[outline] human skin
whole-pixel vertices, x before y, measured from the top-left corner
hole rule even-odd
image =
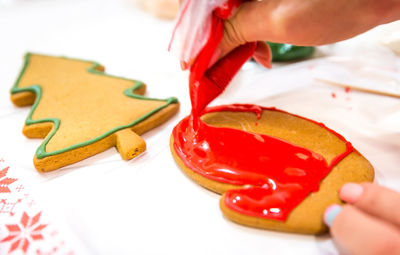
[[[338,247],[344,254],[365,255],[396,254],[400,254],[400,193],[399,193],[376,184],[366,183],[359,184],[349,183],[343,186],[339,193],[340,198],[347,203],[344,207],[334,206],[338,209],[333,217],[329,221],[329,207],[325,215],[325,221],[330,227],[330,231],[333,238]]]
[[[238,46],[247,42],[259,41],[254,57],[262,65],[268,67],[270,55],[266,46],[262,42],[268,41],[307,46],[314,46],[332,43],[348,39],[364,32],[376,26],[398,20],[400,19],[400,0],[338,0],[334,1],[324,0],[266,0],[244,2],[225,23],[224,36],[219,46],[220,58]],[[328,223],[333,240],[344,254],[372,254],[400,254],[400,193],[372,184],[366,183],[362,184],[345,184],[339,194],[342,200],[348,203],[344,206],[340,207],[332,221]]]
[[[376,26],[398,20],[400,19],[400,0],[306,0],[266,0],[262,1],[248,1],[243,3],[225,23],[224,36],[219,46],[219,58],[223,57],[233,49],[247,42],[258,41],[257,48],[253,57],[262,65],[268,67],[271,55],[264,41],[280,43],[287,43],[306,46],[314,46],[332,43],[351,38]],[[400,254],[400,194],[396,192],[377,185],[364,183],[364,184],[345,184],[339,194],[341,199],[348,203],[342,207],[337,206],[335,215],[329,221],[325,219],[330,228],[332,236],[338,247],[347,254]],[[183,69],[189,68],[187,64],[183,64]]]
[[[224,36],[219,46],[220,54],[220,58],[238,46],[247,42],[256,41],[262,42],[267,41],[282,43],[287,43],[305,46],[313,46],[333,43],[353,37],[370,29],[376,26],[394,21],[400,19],[400,0],[337,0],[333,1],[325,0],[266,0],[262,1],[248,1],[243,3],[225,23],[225,31]],[[269,57],[266,46],[259,43],[255,55],[256,60],[264,66],[268,66]]]

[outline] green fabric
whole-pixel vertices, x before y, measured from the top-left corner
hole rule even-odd
[[[285,44],[277,43],[267,42],[269,45],[271,49],[272,53],[272,61],[277,62],[289,61],[303,59],[310,57],[313,53],[315,49],[313,48],[315,47],[303,46],[297,46],[289,44]]]

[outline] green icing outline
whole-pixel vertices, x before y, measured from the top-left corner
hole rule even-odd
[[[122,92],[127,96],[133,98],[142,100],[165,101],[166,103],[143,115],[127,125],[119,126],[108,131],[99,136],[84,142],[78,143],[65,148],[50,152],[46,152],[46,146],[57,131],[61,122],[58,118],[47,118],[36,120],[32,120],[32,116],[40,101],[42,96],[42,87],[37,84],[32,84],[31,86],[23,88],[18,88],[19,83],[29,64],[30,55],[37,55],[39,56],[54,57],[40,54],[26,53],[25,55],[23,67],[18,77],[11,90],[11,94],[14,94],[22,92],[32,92],[36,94],[36,99],[25,121],[25,125],[29,125],[47,122],[52,122],[54,126],[51,132],[47,135],[42,143],[38,148],[36,152],[36,157],[40,159],[58,154],[78,148],[86,146],[96,142],[120,130],[134,126],[164,108],[173,103],[177,103],[178,101],[176,97],[170,97],[166,99],[161,99],[149,98],[134,93],[134,91],[142,87],[144,84],[143,82],[107,74],[95,69],[101,66],[100,64],[96,62],[64,57],[58,57],[70,60],[92,63],[93,65],[87,69],[88,72],[97,75],[101,75],[113,78],[116,78],[134,82],[135,84]]]

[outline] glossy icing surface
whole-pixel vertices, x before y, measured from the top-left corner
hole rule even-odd
[[[314,122],[338,136],[346,145],[346,150],[328,163],[324,157],[307,149],[268,135],[248,132],[232,128],[216,127],[206,124],[200,119],[201,115],[211,112],[230,111],[253,112],[259,119],[264,109],[280,111],[274,108],[265,108],[255,105],[232,105],[206,108],[207,104],[222,92],[239,69],[252,55],[256,47],[256,43],[248,43],[238,48],[209,68],[208,66],[215,50],[223,34],[223,19],[215,12],[213,19],[213,31],[212,35],[192,66],[189,81],[192,110],[191,114],[180,122],[173,130],[174,150],[187,167],[196,173],[209,179],[223,183],[237,185],[239,189],[226,191],[224,202],[228,208],[243,214],[277,220],[285,220],[293,208],[297,206],[311,192],[318,191],[320,182],[340,160],[353,151],[353,146],[341,136],[319,123]]]

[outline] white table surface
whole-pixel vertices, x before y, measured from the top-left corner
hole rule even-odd
[[[167,52],[173,22],[158,20],[136,9],[131,1],[111,0],[2,0],[0,7],[0,156],[30,191],[50,222],[56,225],[74,254],[337,254],[328,235],[318,237],[253,229],[235,224],[224,218],[218,207],[219,196],[202,188],[184,175],[175,164],[169,151],[168,141],[173,126],[190,111],[187,84],[187,73],[181,72],[176,58]],[[20,131],[31,107],[17,108],[9,101],[9,92],[22,66],[23,55],[27,52],[66,56],[97,61],[106,66],[106,73],[145,81],[148,86],[147,96],[162,98],[177,96],[181,103],[180,112],[164,124],[142,136],[147,142],[147,152],[132,160],[123,162],[115,147],[81,162],[41,175],[33,168],[32,157],[42,140],[25,138]],[[346,93],[344,89],[318,80],[326,70],[333,71],[359,63],[351,61],[362,56],[369,60],[374,70],[388,68],[395,84],[398,77],[399,58],[385,49],[376,56],[369,56],[365,36],[347,42],[318,49],[319,58],[291,65],[276,66],[271,70],[266,70],[252,63],[247,63],[228,89],[214,104],[241,102],[273,106],[320,121],[342,134],[371,161],[376,170],[377,182],[400,191],[400,99],[355,91]],[[349,66],[332,61],[330,55],[340,55]],[[0,246],[0,255],[8,251],[9,243],[3,242]],[[4,224],[0,222],[0,239],[7,235]],[[378,39],[376,44],[369,44],[373,49],[382,49]],[[385,73],[374,81],[382,80],[381,86],[385,85]],[[351,77],[357,80],[357,74],[351,72]],[[35,254],[31,248],[28,254]]]

